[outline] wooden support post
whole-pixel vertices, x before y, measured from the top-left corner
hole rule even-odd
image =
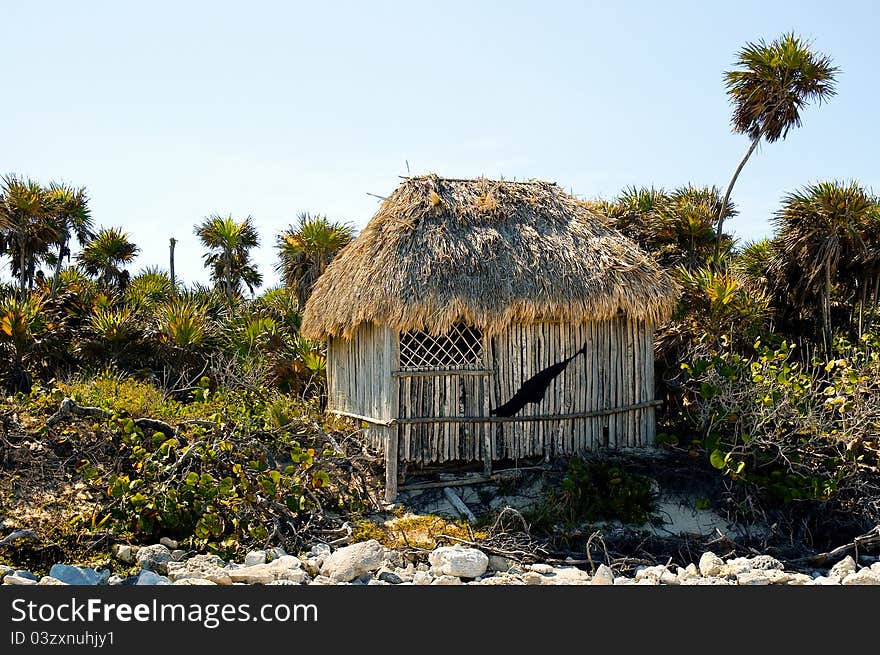
[[[386,428],[385,451],[385,498],[386,502],[394,502],[397,496],[398,490],[398,427],[395,425]]]

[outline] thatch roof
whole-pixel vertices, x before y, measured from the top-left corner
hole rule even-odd
[[[611,318],[621,313],[657,323],[669,316],[678,297],[677,285],[638,246],[612,228],[585,203],[565,193],[554,184],[542,181],[519,182],[445,179],[433,175],[408,178],[384,201],[377,213],[355,241],[342,250],[319,279],[305,308],[301,332],[308,337],[349,336],[364,322],[389,325],[397,330],[423,329],[438,335],[460,320],[494,335],[510,324],[544,321],[581,322]]]

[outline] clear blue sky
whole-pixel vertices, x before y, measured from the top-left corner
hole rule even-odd
[[[782,142],[762,146],[741,177],[733,196],[742,214],[729,225],[740,238],[754,238],[768,233],[768,218],[786,192],[815,180],[855,178],[879,191],[880,95],[876,33],[880,12],[874,2],[550,2],[224,2],[17,2],[2,0],[0,55],[4,68],[0,114],[0,171],[88,186],[97,223],[124,226],[144,250],[135,267],[167,264],[168,237],[178,238],[177,270],[188,281],[207,279],[191,226],[212,212],[254,216],[264,242],[256,258],[269,283],[275,282],[273,237],[301,211],[319,212],[364,226],[380,203],[366,193],[388,194],[407,171],[447,175],[550,179],[584,197],[610,197],[627,185],[725,184],[748,144],[744,137],[731,134],[722,74],[746,40],[771,39],[789,29],[808,37],[842,67],[838,96],[827,105],[805,111],[804,126]]]

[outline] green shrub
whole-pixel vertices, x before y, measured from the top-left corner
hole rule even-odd
[[[550,489],[538,508],[529,513],[529,520],[540,529],[551,530],[557,527],[569,529],[600,520],[618,520],[625,523],[643,524],[650,520],[655,504],[655,495],[649,478],[631,471],[622,463],[612,460],[586,460],[574,458],[569,461],[567,473],[559,486]]]
[[[756,341],[752,357],[733,351],[722,341],[709,340],[697,346],[690,361],[681,365],[688,378],[685,402],[688,417],[703,437],[694,444],[705,451],[712,466],[735,481],[752,484],[777,501],[830,500],[855,474],[876,470],[880,429],[880,340],[868,334],[856,345],[838,338],[833,359],[817,358],[784,340],[771,345]]]

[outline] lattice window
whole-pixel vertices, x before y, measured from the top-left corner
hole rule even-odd
[[[400,365],[402,370],[478,370],[484,367],[481,330],[459,323],[454,325],[447,333],[436,337],[421,331],[409,331],[400,334]]]

